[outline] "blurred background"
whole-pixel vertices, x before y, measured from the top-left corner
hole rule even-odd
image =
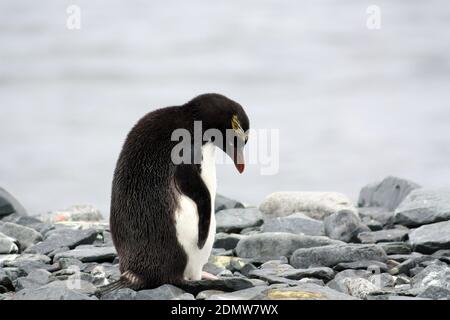
[[[241,103],[249,114],[252,128],[280,129],[279,173],[271,176],[261,175],[258,165],[250,165],[244,175],[239,175],[232,165],[218,166],[219,193],[256,205],[269,193],[284,190],[339,191],[356,200],[361,186],[389,175],[398,175],[429,187],[450,185],[450,4],[447,0],[409,1],[303,1],[267,0],[189,1],[1,0],[0,8],[0,185],[16,196],[33,215],[79,203],[95,205],[108,215],[111,179],[116,161],[127,132],[142,115],[158,107],[182,104],[200,93],[211,92],[221,93]],[[81,8],[81,30],[68,30],[66,8],[73,4]],[[381,30],[367,29],[367,7],[376,4],[381,10]]]

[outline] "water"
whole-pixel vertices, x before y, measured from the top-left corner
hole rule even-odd
[[[249,166],[241,177],[232,166],[218,166],[219,192],[256,205],[270,192],[282,190],[314,190],[343,192],[355,200],[362,185],[389,175],[407,177],[425,186],[449,186],[450,168],[450,80],[450,4],[445,0],[423,1],[376,1],[381,9],[381,30],[368,30],[366,8],[373,2],[361,1],[322,1],[318,3],[305,3],[298,1],[142,1],[32,1],[2,0],[0,7],[0,185],[12,192],[32,214],[62,208],[75,203],[92,203],[108,214],[110,185],[116,160],[127,131],[145,113],[157,107],[181,104],[202,92],[220,92],[241,103],[247,111],[253,128],[280,128],[280,169],[277,175],[262,176],[257,165]],[[72,3],[81,7],[82,30],[69,31],[66,27],[66,9]]]

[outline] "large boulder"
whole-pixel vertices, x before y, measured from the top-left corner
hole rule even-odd
[[[220,211],[216,213],[216,226],[217,232],[225,232],[230,233],[239,232],[244,229],[252,227],[259,226],[263,223],[263,218],[261,212],[256,208],[240,208],[236,209],[225,209]]]
[[[27,214],[26,210],[24,208],[12,195],[2,188],[0,186],[0,220],[5,217],[12,214],[17,213],[17,214],[26,216]]]
[[[382,248],[376,245],[367,245],[345,244],[343,245],[331,245],[319,247],[306,248],[298,249],[293,253],[290,261],[293,266],[297,268],[301,268],[318,267],[322,266],[331,267],[343,262],[354,262],[362,260],[371,260],[384,262],[388,257]]]
[[[269,217],[280,217],[287,216],[293,213],[302,213],[314,219],[322,220],[333,213],[346,209],[353,211],[357,214],[351,200],[342,194],[333,192],[277,192],[269,195],[259,207],[262,212]]]
[[[323,222],[319,220],[313,219],[309,217],[302,213],[295,213],[285,217],[266,218],[262,227],[262,232],[285,232],[289,233],[310,235],[315,236],[319,236],[324,235],[324,231]]]
[[[395,211],[395,223],[410,227],[414,227],[426,224],[448,220],[450,220],[450,189],[427,189],[423,188],[412,191],[408,196]]]
[[[42,235],[34,229],[24,226],[13,223],[8,222],[4,223],[0,222],[0,232],[4,234],[17,240],[20,246],[20,250],[22,251],[26,249],[32,245],[42,240]]]
[[[419,252],[426,253],[432,253],[438,250],[443,249],[450,249],[450,221],[443,221],[445,222],[440,222],[422,226],[416,229],[412,230],[409,234],[409,240],[414,250]]]
[[[358,234],[366,231],[370,231],[370,229],[362,223],[360,219],[353,211],[347,210],[341,210],[341,211],[334,213],[330,215],[324,219],[324,225],[325,235],[333,239],[339,240],[347,242],[355,241]]]
[[[231,199],[219,194],[217,194],[215,198],[215,212],[217,212],[221,210],[227,209],[244,208],[243,204],[235,200]]]
[[[333,244],[343,244],[343,242],[326,238],[328,237],[316,236],[298,235],[287,233],[279,233],[264,233],[252,235],[240,240],[236,248],[236,252],[239,257],[248,258],[262,257],[273,258],[283,256],[290,256],[296,249],[303,248],[307,248],[321,246],[325,246]]]
[[[406,196],[412,191],[421,187],[417,184],[408,180],[390,176],[384,179],[380,182],[376,182],[369,184],[362,188],[359,195],[358,206],[363,207],[382,207],[391,210],[396,209]]]

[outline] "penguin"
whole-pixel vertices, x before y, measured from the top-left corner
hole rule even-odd
[[[237,170],[242,173],[245,167],[243,153],[244,147],[248,140],[249,118],[240,104],[220,94],[210,93],[198,96],[183,105],[163,108],[150,112],[137,122],[128,135],[123,146],[117,162],[112,185],[110,217],[110,229],[113,242],[118,254],[121,276],[119,280],[102,288],[102,293],[126,287],[136,290],[154,288],[164,284],[180,285],[191,280],[214,279],[214,276],[202,272],[203,267],[208,261],[213,245],[216,229],[214,206],[216,191],[216,177],[215,152],[220,149],[232,159]],[[181,144],[172,135],[178,130],[188,133],[190,138],[178,154],[183,160],[174,161],[174,152]],[[201,141],[195,141],[195,123],[201,123]],[[208,136],[212,130],[218,134]]]

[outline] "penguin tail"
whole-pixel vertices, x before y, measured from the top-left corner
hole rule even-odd
[[[98,289],[95,294],[99,299],[102,296],[112,292],[120,289],[127,288],[128,286],[129,285],[127,280],[123,278],[120,278],[120,279],[116,281],[98,288]]]

